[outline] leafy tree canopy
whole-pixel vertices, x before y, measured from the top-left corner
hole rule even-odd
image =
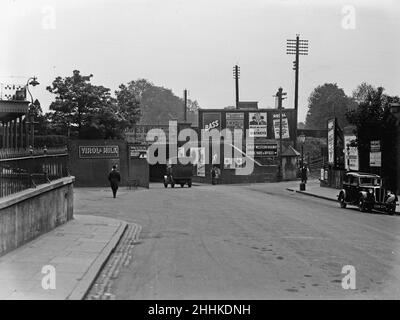
[[[127,90],[140,97],[141,108],[142,112],[142,117],[140,121],[141,124],[168,124],[168,120],[176,119],[180,121],[184,121],[184,111],[183,107],[184,103],[183,99],[177,96],[169,89],[159,86],[157,86],[145,79],[139,79],[139,80],[128,82]],[[196,116],[199,105],[196,100],[193,101],[189,99],[187,106],[187,113],[188,121],[196,124],[197,120]]]
[[[140,105],[138,100],[134,94],[128,91],[124,85],[121,85],[116,93],[116,98],[113,98],[109,88],[94,85],[90,82],[93,75],[85,76],[81,75],[78,70],[74,70],[72,76],[63,78],[58,77],[53,81],[52,86],[48,86],[47,90],[56,95],[55,101],[51,103],[50,108],[51,112],[47,116],[50,122],[50,127],[68,134],[72,136],[76,136],[82,139],[85,138],[120,138],[125,128],[133,126],[140,119]]]
[[[358,135],[358,147],[368,149],[370,140],[379,140],[387,135],[387,138],[390,139],[394,125],[392,120],[394,120],[390,112],[390,104],[396,102],[400,102],[399,96],[394,96],[394,97],[384,94],[384,88],[380,87],[376,88],[370,85],[363,83],[356,90],[356,96],[360,99],[357,108],[349,111],[346,114],[349,123],[356,126]]]
[[[342,128],[348,124],[345,114],[350,109],[355,107],[355,103],[353,99],[347,97],[343,90],[335,83],[327,83],[314,89],[308,100],[309,108],[306,119],[306,129],[325,129],[327,124],[328,119],[336,117],[339,124]]]

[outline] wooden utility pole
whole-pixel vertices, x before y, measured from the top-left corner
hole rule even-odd
[[[299,55],[308,55],[308,40],[300,40],[300,36],[296,34],[296,39],[292,40],[288,39],[287,42],[287,54],[291,55],[295,55],[295,61],[293,61],[293,69],[295,72],[295,95],[294,99],[295,119],[296,122],[294,136],[294,146],[296,149],[297,140],[297,136],[298,114],[298,102],[299,80]]]
[[[239,85],[240,71],[240,67],[237,66],[239,65],[235,65],[233,71],[233,75],[235,80],[235,84],[236,102],[236,109],[239,109]]]
[[[187,89],[185,89],[184,92],[184,122],[187,122]]]
[[[282,112],[283,106],[282,108],[282,103],[285,98],[282,97],[288,93],[284,93],[282,88],[279,88],[277,93],[276,95],[278,99],[279,120],[279,143],[280,147],[279,154],[279,165],[278,180],[282,180],[283,176],[283,159],[282,154],[283,148],[282,129]]]

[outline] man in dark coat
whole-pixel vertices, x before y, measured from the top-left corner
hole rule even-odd
[[[113,197],[116,198],[117,190],[118,190],[118,186],[121,180],[121,178],[120,174],[117,170],[117,168],[115,164],[112,168],[112,170],[109,174],[108,179],[110,183],[111,188],[113,193]]]
[[[301,169],[301,180],[303,183],[307,183],[308,173],[308,168],[306,164],[304,164]]]

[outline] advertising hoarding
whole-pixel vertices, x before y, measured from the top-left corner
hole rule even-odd
[[[82,159],[119,159],[119,146],[115,145],[111,145],[103,146],[105,145],[101,146],[79,146],[79,158]]]
[[[232,131],[240,129],[240,130],[244,130],[244,113],[226,113],[226,128]]]
[[[205,177],[205,171],[206,155],[205,148],[203,147],[194,147],[190,148],[190,153],[193,165],[196,165],[197,169],[196,170],[196,175],[200,177]]]
[[[130,157],[132,158],[136,158],[145,159],[147,158],[147,147],[145,146],[130,146],[129,149],[130,153]]]
[[[245,163],[245,161],[243,158],[237,157],[239,158],[224,158],[224,169],[238,169],[242,168]]]
[[[370,166],[373,167],[381,167],[381,145],[380,140],[372,140],[374,141],[370,141]]]
[[[289,124],[287,116],[283,111],[282,113],[282,139],[288,139],[290,138],[289,129]],[[274,113],[273,116],[273,121],[274,135],[275,139],[280,139],[280,114],[278,113]]]
[[[267,113],[265,112],[249,112],[249,136],[252,137],[267,137]]]
[[[344,144],[345,148],[344,152],[345,160],[345,169],[348,170],[358,171],[359,169],[359,157],[358,148],[350,145],[355,141],[356,141],[356,136],[354,135],[344,135]]]
[[[370,155],[370,166],[373,167],[381,167],[381,152],[371,152]]]
[[[256,158],[273,157],[277,156],[278,150],[278,145],[269,143],[267,144],[246,144],[246,153],[248,156]]]
[[[219,113],[203,113],[203,129],[207,131],[209,131],[213,129],[217,129],[220,130],[221,128],[221,114]]]
[[[332,119],[328,121],[328,135],[327,139],[328,153],[328,162],[330,165],[334,165],[335,163],[335,119]]]

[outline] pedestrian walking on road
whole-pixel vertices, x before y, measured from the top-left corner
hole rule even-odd
[[[215,166],[213,166],[211,170],[211,172],[212,184],[215,185],[216,183],[216,176],[217,174]]]
[[[108,179],[110,183],[111,188],[113,193],[113,197],[116,198],[117,190],[118,190],[118,186],[121,180],[121,178],[120,174],[117,170],[117,166],[115,164],[112,168],[111,172],[109,174]]]

